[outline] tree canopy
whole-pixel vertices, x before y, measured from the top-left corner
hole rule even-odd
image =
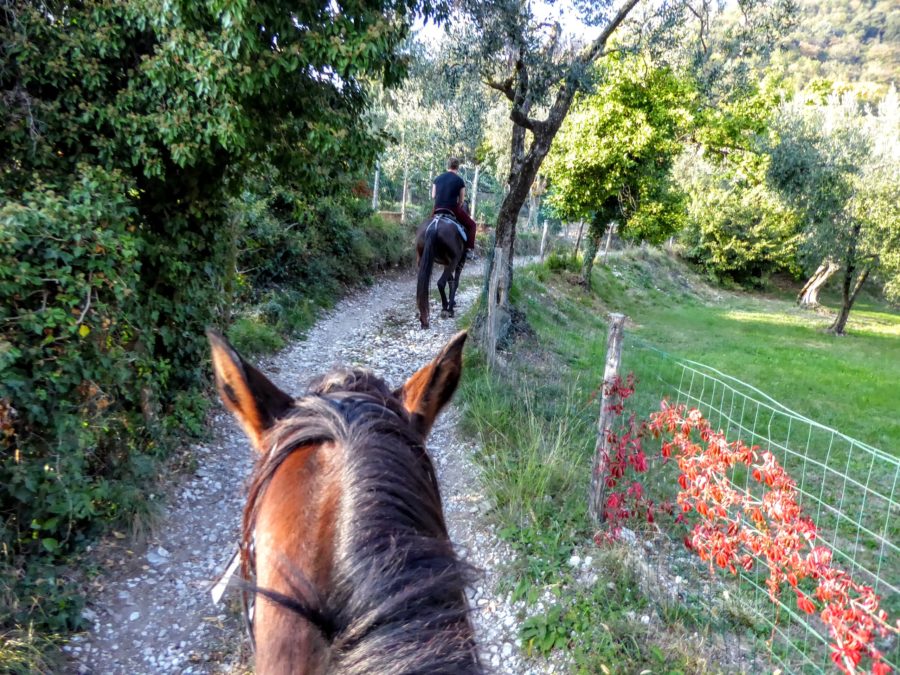
[[[346,261],[366,258],[359,245],[365,213],[353,199],[351,187],[368,169],[385,139],[368,125],[368,81],[397,85],[408,69],[401,48],[416,14],[443,11],[429,0],[320,1],[291,5],[266,1],[208,2],[148,0],[99,0],[81,3],[33,1],[0,4],[0,293],[0,441],[4,448],[0,474],[0,587],[22,591],[0,605],[0,622],[42,620],[58,629],[81,621],[69,588],[55,574],[38,571],[45,561],[70,550],[99,523],[128,519],[144,500],[142,489],[173,428],[197,424],[206,351],[202,330],[226,316],[241,286],[258,276],[262,282],[292,277],[274,268],[282,262],[300,284],[347,280]],[[55,610],[40,618],[26,616],[41,606],[27,595],[55,602]],[[260,210],[271,214],[283,227],[265,232]],[[238,271],[238,262],[249,254],[259,263]],[[20,575],[21,555],[31,567]]]
[[[796,207],[802,219],[802,254],[811,268],[825,259],[834,259],[842,268],[842,308],[831,327],[832,332],[842,334],[854,301],[870,274],[878,270],[887,275],[886,288],[892,294],[898,286],[895,251],[900,244],[900,131],[896,90],[892,89],[876,110],[866,110],[853,95],[832,95],[823,106],[799,98],[780,107],[774,121],[777,139],[771,150],[770,179]]]
[[[900,71],[900,22],[895,4],[888,0],[874,0],[870,2],[855,0],[798,0],[798,19],[794,28],[785,35],[780,44],[780,50],[772,56],[771,65],[777,72],[782,73],[795,87],[802,88],[811,83],[827,90],[836,85],[843,89],[852,89],[859,96],[873,102],[884,94],[890,85],[897,82]]]
[[[503,95],[508,102],[511,125],[509,188],[497,216],[496,245],[504,249],[507,265],[500,285],[508,287],[511,282],[517,218],[540,168],[578,92],[590,86],[593,65],[609,53],[613,41],[615,50],[663,52],[668,50],[707,75],[706,82],[726,82],[720,68],[707,68],[713,61],[707,33],[719,7],[706,2],[695,8],[687,1],[640,8],[638,0],[630,0],[616,7],[610,2],[576,3],[576,9],[582,23],[596,28],[588,41],[565,34],[560,20],[539,14],[537,6],[527,2],[485,3],[473,0],[460,3],[456,42],[462,58],[479,71],[485,84]],[[744,57],[769,44],[790,12],[790,3],[779,0],[769,2],[752,0],[741,4],[743,19],[727,31],[725,43]],[[719,64],[731,65],[727,54],[719,56]],[[686,49],[674,50],[680,39]]]
[[[571,220],[590,220],[589,246],[585,256],[585,276],[588,281],[593,255],[610,220],[621,221],[620,236],[630,240],[660,241],[680,230],[684,210],[681,194],[673,182],[669,169],[682,148],[681,140],[692,122],[695,95],[691,85],[666,68],[660,68],[643,59],[610,57],[601,68],[599,83],[590,94],[578,98],[555,140],[545,168],[552,187],[548,202],[561,217]]]

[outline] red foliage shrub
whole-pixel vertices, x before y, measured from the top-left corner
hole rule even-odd
[[[694,511],[700,516],[684,545],[710,564],[737,574],[739,569],[750,570],[758,560],[767,566],[769,574],[766,583],[770,599],[777,601],[784,585],[788,585],[795,594],[798,608],[809,615],[817,612],[831,634],[832,660],[843,673],[856,673],[868,663],[871,673],[882,675],[891,671],[873,643],[876,636],[900,632],[900,621],[891,625],[885,612],[878,607],[880,599],[871,587],[858,583],[846,572],[832,565],[832,550],[818,542],[816,525],[800,511],[796,483],[784,470],[771,452],[748,446],[739,440],[729,443],[721,432],[714,431],[699,410],[663,403],[661,411],[654,413],[647,427],[654,436],[666,438],[661,450],[663,457],[676,459],[680,472],[678,502],[684,515]],[[760,489],[761,497],[737,488],[729,478],[730,471],[740,465],[745,466]],[[806,579],[814,581],[815,589],[808,595],[798,587]]]
[[[607,434],[607,456],[603,458],[606,469],[605,481],[607,490],[603,516],[609,528],[595,535],[595,542],[618,539],[622,527],[628,520],[653,523],[660,512],[674,515],[674,505],[667,501],[657,504],[650,496],[648,491],[638,478],[648,470],[648,459],[643,448],[643,440],[651,432],[645,419],[638,422],[635,415],[631,413],[618,428],[609,430]],[[606,398],[614,402],[607,409],[621,418],[624,414],[624,402],[634,393],[635,381],[633,374],[629,374],[625,380],[618,377],[606,387]]]

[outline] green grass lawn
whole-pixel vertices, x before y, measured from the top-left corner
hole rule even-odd
[[[632,251],[612,261],[611,267],[595,270],[593,295],[573,288],[556,291],[592,313],[603,315],[606,310],[624,312],[630,320],[628,331],[674,356],[702,362],[757,387],[794,411],[896,456],[900,456],[900,313],[870,301],[859,305],[852,311],[846,337],[837,337],[824,332],[834,314],[835,306],[816,312],[799,309],[789,300],[749,293],[711,289],[676,262],[657,252]],[[592,359],[601,355],[604,340],[590,334],[570,336],[576,349],[590,342]],[[540,309],[542,291],[533,285],[521,294],[536,298],[528,303],[539,324],[548,310]],[[560,289],[561,279],[536,271],[552,288]],[[594,321],[592,326],[603,330],[602,321]]]

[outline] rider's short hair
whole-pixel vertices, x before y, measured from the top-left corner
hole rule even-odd
[[[455,170],[459,169],[460,163],[459,158],[455,157],[450,157],[448,161],[447,166],[449,170]]]

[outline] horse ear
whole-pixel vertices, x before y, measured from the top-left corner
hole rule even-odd
[[[218,392],[225,406],[234,414],[257,451],[263,452],[262,438],[264,434],[274,423],[293,403],[292,397],[282,391],[256,369],[245,361],[231,346],[224,337],[212,330],[207,330],[206,334],[211,345],[213,366]]]
[[[443,348],[439,355],[429,364],[417,371],[397,392],[405,408],[410,414],[417,429],[423,437],[427,436],[436,418],[442,409],[449,401],[456,389],[460,379],[462,370],[462,351],[468,333],[464,331],[455,335]]]

